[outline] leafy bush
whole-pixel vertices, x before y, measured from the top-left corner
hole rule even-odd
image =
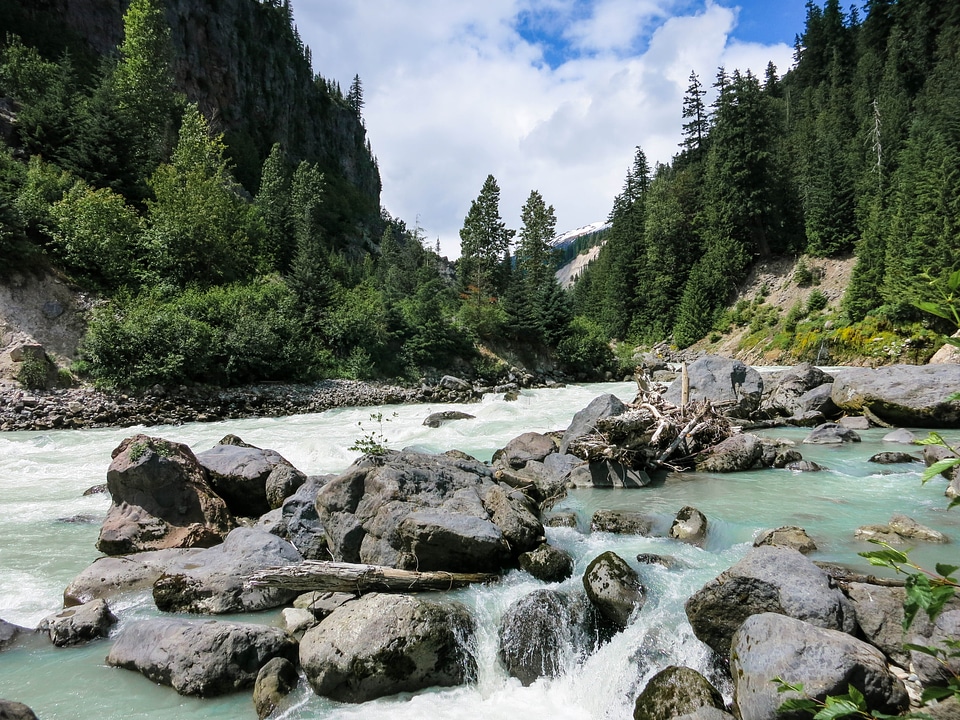
[[[45,359],[32,355],[28,355],[21,362],[16,375],[16,380],[24,387],[30,389],[45,389],[47,385],[49,366]]]
[[[823,292],[819,290],[813,290],[810,294],[807,300],[806,310],[808,314],[822,310],[829,304],[829,300]]]
[[[793,277],[793,281],[800,287],[807,287],[813,284],[815,277],[813,272],[803,259],[801,259],[796,266]]]
[[[615,359],[606,339],[606,334],[600,324],[578,315],[571,323],[570,334],[559,342],[556,352],[557,361],[563,370],[570,373],[594,377],[612,369]]]

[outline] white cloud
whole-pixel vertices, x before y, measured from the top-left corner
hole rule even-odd
[[[411,225],[418,219],[431,241],[439,237],[444,254],[459,255],[458,228],[488,173],[495,175],[501,188],[501,213],[510,227],[519,228],[519,212],[530,191],[536,188],[556,210],[560,231],[605,218],[638,144],[652,161],[668,161],[678,148],[682,97],[692,68],[709,87],[718,66],[750,68],[760,76],[771,58],[782,72],[789,67],[792,49],[784,45],[767,47],[730,41],[736,11],[710,1],[689,13],[668,17],[668,0],[595,0],[584,13],[584,0],[488,0],[484,3],[414,0],[302,0],[293,6],[297,23],[318,72],[346,87],[356,73],[363,82],[367,131],[382,174],[384,207]],[[569,38],[571,59],[552,69],[544,60],[544,48],[525,40],[515,29],[518,13],[534,11],[560,27],[544,27],[545,35]]]

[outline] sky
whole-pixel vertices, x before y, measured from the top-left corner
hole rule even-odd
[[[782,74],[791,68],[795,36],[803,31],[806,0],[553,0],[293,0],[294,20],[319,75],[339,82],[345,93],[356,74],[362,82],[364,105],[362,114],[383,182],[381,205],[412,228],[419,226],[431,245],[439,240],[442,254],[454,259],[460,255],[459,230],[488,173],[494,175],[501,190],[500,213],[509,228],[520,229],[520,210],[533,189],[556,211],[558,234],[606,218],[639,145],[651,163],[671,161],[680,141],[682,101],[692,70],[709,90],[718,68],[749,70],[762,77],[771,60]]]

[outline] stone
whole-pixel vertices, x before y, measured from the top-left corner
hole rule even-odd
[[[809,363],[802,363],[783,372],[768,396],[762,403],[762,408],[777,414],[789,416],[799,414],[810,409],[800,399],[808,392],[825,384],[831,379],[829,375],[818,368]]]
[[[812,414],[818,414],[825,417],[834,417],[840,412],[832,400],[833,382],[828,382],[807,391],[798,398],[796,403],[797,409],[793,417],[803,417]]]
[[[544,526],[557,528],[561,527],[566,528],[577,528],[578,525],[576,513],[569,511],[561,511],[550,514],[544,518]]]
[[[912,445],[915,444],[918,438],[916,434],[909,430],[898,428],[886,434],[882,439],[883,442],[895,443]]]
[[[696,508],[689,506],[684,506],[678,513],[669,530],[669,536],[686,543],[702,546],[706,538],[708,523],[706,516]]]
[[[325,485],[317,494],[316,509],[327,538],[329,552],[333,560],[384,565],[401,569],[444,570],[463,572],[497,572],[521,553],[539,546],[544,532],[537,516],[538,510],[524,494],[494,481],[492,468],[475,461],[406,451],[390,453],[374,460],[364,460]]]
[[[805,555],[817,550],[817,546],[804,529],[796,526],[784,526],[771,530],[763,530],[754,541],[753,546],[757,547],[766,545],[791,548]]]
[[[33,630],[10,623],[0,619],[0,652],[16,643],[19,637],[33,634]]]
[[[268,505],[272,510],[282,507],[284,501],[296,493],[298,489],[306,483],[308,479],[306,475],[289,464],[277,464],[267,477],[265,484],[265,492]]]
[[[637,562],[647,565],[657,565],[669,569],[675,569],[687,567],[685,563],[672,556],[649,553],[641,553],[636,556]]]
[[[169,566],[182,562],[190,556],[202,551],[200,548],[184,549],[178,547],[166,550],[149,551],[123,556],[110,556],[100,557],[73,579],[64,591],[63,596],[64,606],[69,607],[84,604],[98,598],[106,599],[127,593],[150,588],[160,578]]]
[[[282,657],[295,663],[297,655],[297,644],[288,634],[278,628],[259,625],[210,620],[198,621],[179,618],[159,618],[130,623],[120,630],[106,660],[108,665],[138,671],[152,681],[172,687],[180,694],[211,697],[252,687],[260,670],[273,657]]]
[[[853,430],[842,426],[836,423],[824,423],[813,430],[802,442],[805,444],[839,444],[847,442],[860,442],[861,440],[858,434]]]
[[[836,373],[832,396],[834,403],[846,413],[858,413],[867,408],[882,420],[897,426],[943,428],[960,427],[960,402],[946,400],[960,385],[960,364],[937,365],[894,365],[875,368],[851,368]]]
[[[914,455],[902,452],[898,452],[886,451],[887,452],[876,453],[867,460],[870,462],[880,464],[889,464],[912,463],[923,462]]]
[[[691,713],[705,707],[724,710],[724,703],[721,694],[704,676],[691,668],[672,665],[659,672],[650,679],[636,700],[633,716],[634,720],[668,720]]]
[[[498,629],[499,657],[509,676],[518,678],[525,687],[542,677],[553,678],[561,675],[578,661],[596,649],[595,613],[583,595],[573,596],[553,589],[541,589],[527,595],[510,605],[504,613]]]
[[[356,595],[351,593],[312,591],[298,596],[293,603],[293,608],[304,609],[312,613],[317,620],[322,620],[342,605],[355,599]]]
[[[112,502],[102,526],[96,548],[108,556],[171,548],[208,547],[219,543],[236,524],[225,503],[207,482],[206,472],[189,448],[185,445],[143,435],[126,438],[113,452],[113,459],[107,473],[107,482]]]
[[[696,461],[696,468],[697,472],[718,473],[738,472],[751,469],[760,462],[763,451],[763,444],[760,438],[754,435],[744,433],[732,435],[699,455]]]
[[[722,657],[728,654],[732,635],[744,620],[754,614],[768,612],[778,613],[799,619],[821,627],[852,633],[856,627],[855,613],[848,599],[833,584],[829,576],[798,551],[785,547],[762,546],[752,548],[744,558],[692,595],[685,604],[686,613],[695,635]]]
[[[817,463],[812,461],[803,460],[786,463],[785,469],[795,472],[816,472],[823,471],[825,468]]]
[[[309,609],[295,608],[284,608],[281,612],[281,627],[293,637],[299,641],[306,631],[318,624],[319,620],[316,617]]]
[[[652,480],[648,474],[641,470],[635,470],[617,461],[611,460],[582,462],[571,470],[568,477],[569,484],[573,487],[618,488],[630,489],[644,487],[650,484]]]
[[[600,532],[607,532],[621,534],[634,534],[644,536],[651,536],[655,520],[653,516],[634,511],[608,510],[597,510],[591,520],[591,531]]]
[[[857,416],[844,416],[838,419],[837,423],[843,427],[853,430],[866,430],[870,429],[871,425],[870,421],[865,416],[859,415]]]
[[[96,599],[84,604],[66,608],[45,618],[38,627],[39,631],[48,633],[51,641],[56,647],[66,647],[80,645],[96,639],[107,637],[110,629],[117,621],[104,599]]]
[[[572,575],[574,564],[573,559],[570,554],[543,542],[536,549],[521,554],[518,559],[520,569],[529,573],[534,577],[545,582],[561,582]]]
[[[332,476],[312,476],[290,496],[285,499],[281,507],[278,522],[270,531],[291,543],[305,560],[329,560],[329,554],[326,536],[316,508],[316,498],[320,488],[330,480]]]
[[[920,524],[911,518],[901,514],[894,514],[887,525],[878,524],[862,526],[855,531],[855,537],[865,540],[877,539],[895,545],[903,544],[912,540],[934,543],[945,543],[950,541],[944,533]]]
[[[947,643],[956,641],[960,636],[960,609],[944,609],[932,622],[932,628],[927,636],[911,635],[910,643],[939,649],[946,655],[954,652],[956,648],[951,648]],[[910,649],[910,658],[912,665],[924,686],[935,685],[942,686],[951,681],[952,677],[960,676],[960,658],[954,655],[946,658],[946,666],[930,655]]]
[[[618,555],[610,550],[591,560],[584,573],[583,583],[587,596],[611,629],[617,631],[625,629],[632,614],[644,605],[646,598],[646,592],[637,573]]]
[[[234,515],[246,517],[257,517],[280,505],[283,499],[277,497],[276,489],[271,493],[276,504],[271,504],[267,496],[267,481],[275,469],[282,466],[286,469],[275,480],[274,485],[300,486],[306,480],[306,476],[297,470],[277,452],[258,448],[243,444],[220,444],[196,455],[197,459],[207,471],[210,482],[214,489],[226,502],[229,509]]]
[[[0,720],[37,720],[37,717],[30,707],[22,703],[8,700],[0,699]]]
[[[883,654],[874,647],[843,632],[819,627],[803,621],[774,613],[760,613],[747,618],[733,636],[730,652],[730,668],[734,683],[734,704],[742,720],[766,720],[782,716],[776,711],[782,702],[799,695],[791,691],[780,693],[771,678],[780,677],[786,682],[803,684],[805,693],[822,700],[828,695],[844,695],[850,683],[865,696],[868,709],[895,715],[907,709],[909,701],[904,685],[888,668]]]
[[[707,399],[717,405],[722,405],[726,415],[737,418],[747,418],[759,409],[763,390],[763,379],[757,371],[738,360],[705,354],[688,366],[689,388],[689,402]],[[682,388],[680,382],[674,382],[663,396],[667,401],[675,405],[680,405]]]
[[[501,450],[494,455],[494,463],[501,463],[513,469],[520,469],[524,467],[531,461],[542,462],[549,455],[557,452],[557,445],[552,437],[534,432],[527,432],[513,439]]]
[[[464,380],[450,375],[446,375],[441,378],[439,385],[442,389],[460,392],[472,392],[472,386]]]
[[[317,626],[306,632],[300,644],[300,664],[316,694],[341,702],[359,703],[400,692],[413,692],[430,687],[449,687],[463,684],[476,676],[475,660],[468,650],[474,628],[469,612],[460,604],[431,602],[414,596],[372,593],[339,607]]]
[[[434,428],[438,428],[445,423],[456,420],[475,419],[475,416],[470,414],[459,411],[441,411],[428,415],[425,419],[422,424],[427,427]]]
[[[259,719],[264,720],[282,706],[284,699],[299,685],[299,676],[296,666],[285,657],[276,657],[269,660],[260,670],[255,680],[253,694],[253,703]]]
[[[575,414],[562,438],[559,451],[562,455],[567,453],[573,441],[594,432],[598,421],[605,418],[617,416],[623,414],[626,409],[625,404],[612,394],[606,394],[597,397],[586,407]]]
[[[221,545],[197,552],[184,561],[171,565],[153,586],[153,598],[159,610],[166,612],[183,612],[216,614],[257,611],[280,606],[293,599],[297,593],[292,590],[270,587],[250,587],[246,585],[247,578],[255,572],[273,567],[295,564],[303,560],[295,548],[286,541],[261,529],[241,527],[232,531]]]

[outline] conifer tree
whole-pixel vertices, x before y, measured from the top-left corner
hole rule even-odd
[[[692,71],[689,78],[690,84],[683,99],[682,114],[683,121],[682,130],[683,139],[680,144],[683,149],[692,154],[697,154],[701,150],[708,131],[708,118],[703,101],[706,91],[702,86],[696,73]]]
[[[279,143],[275,143],[263,164],[259,190],[255,199],[255,205],[263,220],[265,228],[265,249],[272,261],[272,265],[282,273],[287,273],[296,248],[291,201],[292,177],[290,165]]]
[[[358,73],[354,78],[352,82],[346,98],[348,103],[358,118],[361,117],[364,105],[362,84]]]
[[[499,292],[498,276],[504,257],[508,252],[514,231],[507,228],[501,218],[499,208],[500,190],[496,180],[492,175],[488,175],[477,198],[473,201],[460,231],[461,243],[461,256],[458,266],[458,273],[461,284],[479,302]]]

